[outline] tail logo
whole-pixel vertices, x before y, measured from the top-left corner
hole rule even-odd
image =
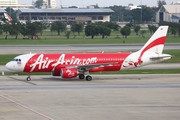
[[[131,66],[138,67],[138,65],[140,65],[144,62],[140,59],[138,59],[138,62],[129,61],[128,64],[129,65],[123,65],[124,68],[131,67]]]

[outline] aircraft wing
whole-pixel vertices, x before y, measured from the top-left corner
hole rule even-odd
[[[94,64],[83,65],[73,66],[66,66],[66,68],[75,68],[79,69],[88,70],[92,68],[98,67],[111,66],[114,64],[118,64],[118,62],[110,62],[112,63],[108,63]]]

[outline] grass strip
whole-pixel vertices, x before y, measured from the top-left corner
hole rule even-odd
[[[4,32],[0,37],[0,45],[42,45],[47,44],[45,45],[60,44],[122,44],[125,40],[125,43],[131,44],[143,43],[143,44],[147,42],[147,41],[151,36],[150,32],[148,30],[144,38],[141,37],[136,35],[134,31],[131,31],[131,35],[127,37],[127,39],[122,36],[119,31],[112,31],[111,36],[107,36],[107,38],[103,39],[102,40],[102,36],[99,35],[94,37],[94,39],[91,39],[90,35],[89,37],[85,36],[83,32],[79,35],[77,33],[73,34],[75,35],[71,34],[70,39],[67,39],[64,34],[63,31],[61,35],[57,35],[57,33],[55,32],[51,33],[50,31],[44,31],[42,36],[40,35],[39,34],[39,39],[35,40],[31,40],[26,37],[25,39],[24,36],[20,35],[19,34],[18,39],[15,39],[15,36],[8,36],[8,39],[5,39],[6,34]],[[178,36],[177,37],[171,36],[173,35],[168,35],[166,41],[166,43],[180,43],[180,40]]]

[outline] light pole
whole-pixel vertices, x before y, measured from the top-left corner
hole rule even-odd
[[[141,25],[142,23],[142,0],[141,1]]]

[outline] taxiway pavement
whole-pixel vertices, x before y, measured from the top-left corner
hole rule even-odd
[[[180,74],[168,75],[152,75],[144,74],[142,75],[93,75],[93,81],[88,81],[75,79],[65,80],[58,77],[44,76],[32,76],[32,81],[28,82],[25,80],[26,76],[0,76],[0,120],[44,120],[48,119],[61,120],[118,120],[122,119],[125,120],[143,120],[147,119],[154,120],[179,120],[180,116]]]
[[[145,44],[80,44],[76,45],[0,45],[0,54],[18,54],[33,53],[45,53],[43,52],[50,53],[60,53],[74,52],[103,52],[101,51],[108,52],[114,52],[129,51],[133,51],[138,50]],[[178,43],[167,43],[164,48],[165,50],[176,49],[180,49],[180,44]]]

